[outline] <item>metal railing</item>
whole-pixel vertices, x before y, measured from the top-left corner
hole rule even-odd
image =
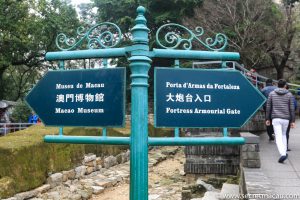
[[[225,68],[229,70],[231,69],[235,69],[241,71],[241,73],[243,73],[245,77],[257,87],[259,87],[261,83],[262,84],[265,84],[266,80],[270,78],[261,75],[256,72],[252,72],[244,67],[244,65],[237,63],[239,62],[233,61],[226,61],[226,63],[230,63],[232,66],[232,68]],[[203,62],[194,62],[193,64],[193,68],[197,68],[194,66],[199,65],[205,65],[220,64],[220,68],[223,61],[205,61]],[[291,91],[300,92],[300,85],[291,83],[286,83],[290,86],[289,90]],[[277,83],[278,81],[279,80],[272,79],[274,83]]]
[[[10,133],[22,130],[27,128],[32,125],[34,124],[32,123],[0,123],[0,136],[4,136],[8,134],[9,133]]]

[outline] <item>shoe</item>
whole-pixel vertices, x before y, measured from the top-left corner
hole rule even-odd
[[[279,163],[283,163],[284,157],[286,156],[281,156],[278,161]]]
[[[274,138],[269,138],[269,141],[274,141]]]
[[[288,154],[285,155],[287,156],[281,156],[278,161],[279,163],[283,163],[288,157]]]
[[[287,151],[291,151],[291,149],[287,148]]]

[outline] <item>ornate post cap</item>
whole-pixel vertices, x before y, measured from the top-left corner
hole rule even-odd
[[[146,11],[146,10],[143,6],[139,6],[136,11],[137,11],[138,16],[137,17],[135,20],[137,26],[137,24],[142,24],[146,25],[147,20],[146,19],[144,16],[144,15]]]
[[[132,29],[131,31],[133,35],[133,41],[134,43],[138,43],[147,44],[149,40],[148,39],[148,34],[149,30],[147,26],[146,25],[147,21],[144,15],[146,11],[146,10],[143,6],[139,6],[137,9],[137,13],[138,15],[135,20],[135,25]]]
[[[137,13],[140,15],[144,15],[146,11],[145,7],[141,6],[140,5],[137,9]]]

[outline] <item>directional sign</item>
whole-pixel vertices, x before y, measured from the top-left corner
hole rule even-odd
[[[235,128],[243,126],[251,117],[265,102],[265,98],[239,71],[233,70],[208,70],[184,69],[156,68],[155,73],[155,123],[156,127],[230,127]]]
[[[49,71],[37,84],[28,95],[25,99],[28,103],[41,119],[45,125],[56,126],[91,126],[114,127],[119,127],[124,125],[125,107],[125,68],[110,68],[108,69],[78,70],[60,71]]]

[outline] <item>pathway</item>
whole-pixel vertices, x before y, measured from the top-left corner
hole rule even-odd
[[[274,190],[277,194],[290,195],[298,195],[298,198],[284,198],[287,199],[300,199],[300,120],[296,120],[296,128],[290,130],[290,142],[289,146],[291,150],[288,154],[288,159],[282,164],[277,162],[280,156],[274,141],[269,141],[266,132],[260,136],[260,147],[261,167],[265,175],[270,179],[272,186]]]

